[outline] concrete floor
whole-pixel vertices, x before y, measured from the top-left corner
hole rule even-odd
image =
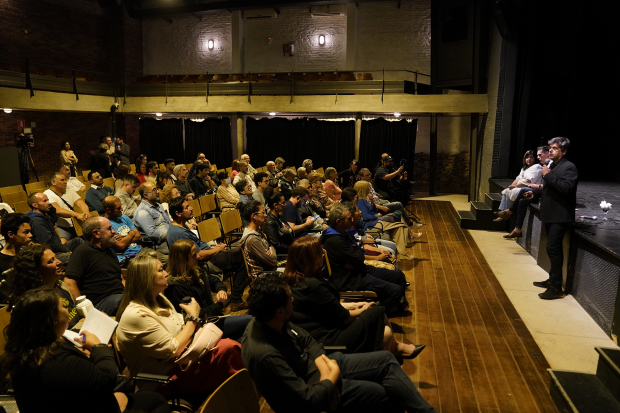
[[[562,299],[554,300],[542,300],[537,296],[543,289],[532,286],[532,282],[548,279],[548,274],[537,265],[535,260],[513,240],[503,239],[504,232],[469,230],[488,263],[552,368],[590,373],[595,373],[599,355],[594,350],[595,346],[618,348],[614,343],[573,297],[569,295]],[[456,210],[470,210],[466,195],[440,195],[442,196],[418,198],[427,200],[450,201]]]

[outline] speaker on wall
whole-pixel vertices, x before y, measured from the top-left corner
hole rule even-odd
[[[2,165],[2,173],[0,173],[0,187],[14,186],[21,184],[20,177],[19,163],[17,149],[16,147],[6,147],[4,148],[0,148],[0,165]]]

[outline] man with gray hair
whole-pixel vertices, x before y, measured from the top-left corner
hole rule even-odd
[[[63,173],[55,172],[50,175],[48,183],[48,189],[43,192],[48,197],[58,216],[56,224],[60,237],[68,241],[77,236],[73,224],[72,217],[82,221],[87,220],[89,209],[87,205],[84,201],[75,191],[67,189],[67,179]],[[76,209],[80,209],[79,213]]]
[[[578,182],[578,172],[576,166],[564,157],[570,145],[569,139],[562,137],[556,137],[548,141],[549,147],[549,158],[552,162],[542,167],[543,182],[542,189],[534,189],[525,193],[524,197],[529,199],[541,194],[540,220],[544,223],[547,236],[546,250],[551,264],[548,281],[533,282],[535,286],[547,289],[538,295],[542,299],[556,299],[565,297],[562,290],[563,276],[563,239],[570,226],[575,220],[576,195]]]
[[[276,171],[276,165],[274,161],[268,161],[266,165],[267,170],[265,171],[267,174],[269,181],[269,186],[275,189],[278,185],[278,180],[283,176],[282,172],[280,172]]]
[[[175,184],[177,188],[181,193],[181,196],[185,197],[189,194],[193,193],[188,179],[189,173],[185,165],[184,164],[176,165],[173,171],[176,178]]]
[[[171,223],[170,215],[163,208],[159,202],[159,190],[153,183],[147,182],[140,186],[138,190],[142,200],[134,214],[133,222],[140,233],[143,240],[152,243],[155,250],[163,254],[168,255],[169,251],[167,243],[167,233]]]
[[[255,173],[256,174],[258,172],[255,168],[254,169],[250,163],[250,156],[247,154],[243,154],[240,159],[246,163],[248,167],[248,173],[247,173],[253,181],[253,177]]]
[[[65,283],[69,289],[74,299],[82,295],[87,297],[97,309],[111,316],[116,315],[124,289],[122,282],[121,268],[115,253],[111,247],[116,244],[117,234],[106,217],[90,217],[82,226],[84,237],[87,241],[75,250],[66,271]]]

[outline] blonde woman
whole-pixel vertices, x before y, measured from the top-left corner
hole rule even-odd
[[[302,167],[305,168],[308,175],[312,173],[313,171],[313,163],[311,159],[305,159],[302,164]]]
[[[358,195],[358,200],[357,205],[362,214],[364,230],[369,230],[375,227],[388,232],[393,242],[396,243],[399,259],[410,260],[414,258],[406,252],[406,247],[407,239],[412,241],[421,237],[421,233],[414,234],[409,230],[407,225],[403,220],[397,221],[392,216],[388,218],[386,216],[382,219],[383,215],[377,212],[376,208],[373,204],[369,203],[367,199],[370,189],[370,184],[365,181],[359,181],[354,186],[354,190],[356,190]]]
[[[336,185],[338,175],[336,169],[332,167],[328,167],[325,171],[325,176],[326,180],[324,184],[323,183],[323,188],[326,193],[328,197],[334,201],[340,201],[341,197],[342,190]]]
[[[177,375],[176,384],[182,396],[210,393],[236,372],[243,368],[240,352],[240,345],[235,341],[228,339],[221,339],[215,348],[204,355],[200,360],[200,364],[196,363],[183,372],[174,360],[182,355],[191,342],[194,333],[199,326],[200,306],[193,297],[189,304],[178,304],[186,313],[185,317],[176,311],[174,305],[162,294],[168,286],[168,275],[160,261],[147,254],[133,259],[128,268],[125,288],[119,309],[116,317],[119,321],[115,338],[116,345],[127,365],[132,376],[139,373],[171,375]],[[155,390],[166,396],[170,395],[170,389],[157,383],[138,381],[139,390]]]

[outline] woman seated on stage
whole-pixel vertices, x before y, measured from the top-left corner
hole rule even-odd
[[[210,274],[205,266],[198,265],[197,253],[195,243],[187,239],[179,239],[171,246],[167,268],[170,278],[164,294],[170,301],[178,312],[182,310],[180,306],[184,297],[193,297],[200,307],[199,317],[205,321],[210,317],[223,316],[222,312],[228,299],[227,288],[219,278]],[[236,315],[238,316],[221,317],[215,323],[223,332],[223,338],[239,339],[243,334],[247,325],[253,317],[248,315]],[[217,302],[214,302],[212,293],[217,293]]]
[[[194,364],[184,371],[175,363],[175,359],[182,355],[191,342],[194,333],[197,329],[201,307],[193,297],[189,304],[178,304],[186,313],[185,318],[175,310],[174,305],[162,294],[168,285],[168,274],[159,260],[147,254],[133,259],[128,268],[124,293],[116,318],[119,322],[115,338],[116,344],[127,365],[132,376],[143,373],[177,376],[176,385],[181,395],[194,395],[212,392],[228,378],[243,367],[239,343],[230,339],[221,339],[215,348],[202,356],[199,363]],[[155,390],[169,397],[171,392],[168,386],[150,382],[137,381],[141,390]]]
[[[414,259],[406,251],[407,238],[412,241],[421,237],[422,233],[413,233],[401,217],[401,221],[396,221],[393,216],[384,216],[376,211],[376,207],[366,199],[370,190],[370,184],[365,181],[359,181],[355,183],[354,188],[358,194],[358,199],[357,206],[361,212],[364,225],[364,230],[368,231],[376,228],[388,232],[392,241],[396,243],[397,248],[400,259],[410,260]]]
[[[133,393],[131,384],[128,394],[113,391],[117,385],[118,371],[115,360],[114,350],[87,331],[83,331],[84,340],[80,337],[76,339],[91,354],[88,356],[63,337],[69,323],[69,313],[54,288],[47,286],[25,292],[16,303],[11,315],[11,322],[6,330],[7,341],[3,358],[3,369],[10,373],[18,407],[22,412],[40,412],[61,410],[60,406],[77,406],[81,411],[106,413],[111,412],[143,412],[162,413],[169,412],[167,401],[162,395],[152,392],[143,392]]]
[[[523,166],[519,174],[510,186],[502,191],[502,199],[499,207],[499,211],[504,211],[510,209],[518,197],[523,188],[537,188],[541,186],[543,182],[542,175],[542,165],[537,162],[535,154],[532,150],[528,150],[524,155],[523,160]],[[500,216],[494,220],[497,221],[502,221],[506,219]]]
[[[310,237],[302,237],[294,242],[289,249],[288,259],[284,273],[289,279],[293,298],[293,311],[292,322],[308,331],[317,341],[325,345],[346,346],[349,353],[360,353],[381,350],[388,350],[398,358],[411,359],[417,356],[426,346],[400,343],[393,338],[392,327],[385,313],[385,308],[372,302],[340,303],[340,295],[338,289],[323,279],[324,252],[318,239]]]
[[[13,270],[8,273],[7,281],[9,289],[8,292],[8,308],[11,309],[25,292],[44,286],[48,286],[55,289],[63,302],[63,306],[68,312],[68,328],[72,328],[78,323],[79,318],[74,300],[68,288],[61,279],[63,276],[63,269],[61,266],[61,261],[57,259],[54,253],[47,245],[41,244],[30,244],[20,249],[13,263]]]

